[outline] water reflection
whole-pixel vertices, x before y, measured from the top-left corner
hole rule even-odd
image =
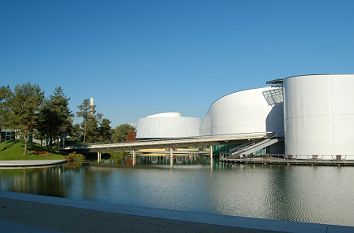
[[[63,169],[62,165],[61,166],[46,168],[36,169],[8,169],[0,170],[1,177],[0,178],[0,184],[1,190],[5,190],[17,192],[22,192],[35,194],[46,195],[52,196],[65,197],[66,195],[63,182],[61,173]]]
[[[354,200],[351,196],[354,192],[354,167],[315,167],[264,165],[240,165],[224,164],[215,162],[211,173],[208,158],[176,162],[174,168],[170,170],[168,161],[158,158],[142,160],[138,159],[137,166],[131,167],[129,160],[123,161],[103,160],[100,164],[93,162],[82,164],[69,164],[48,168],[0,170],[0,188],[4,190],[89,200],[104,202],[183,210],[226,214],[289,220],[346,225],[354,225]]]

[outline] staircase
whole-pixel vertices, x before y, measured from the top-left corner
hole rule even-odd
[[[256,152],[257,151],[270,146],[278,142],[279,142],[279,138],[266,138],[262,140],[261,141],[249,143],[236,148],[232,151],[230,151],[230,155],[231,154],[229,158],[233,159],[235,158],[239,158],[250,155],[251,154]]]

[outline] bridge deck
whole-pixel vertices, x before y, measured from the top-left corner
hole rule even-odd
[[[272,134],[266,133],[249,133],[247,134],[226,135],[218,136],[208,136],[188,138],[178,139],[159,140],[141,141],[134,142],[128,143],[122,143],[100,144],[78,145],[66,147],[65,146],[64,150],[83,150],[98,151],[107,149],[108,150],[129,150],[134,149],[155,148],[168,147],[181,146],[179,147],[186,146],[213,145],[223,143],[264,138],[265,138]]]

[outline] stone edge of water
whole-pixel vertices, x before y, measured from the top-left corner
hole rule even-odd
[[[0,163],[0,169],[3,168],[18,168],[27,167],[29,168],[34,167],[51,166],[56,165],[63,164],[67,162],[67,160],[1,160]]]

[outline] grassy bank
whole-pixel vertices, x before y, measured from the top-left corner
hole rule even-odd
[[[28,147],[28,155],[24,156],[23,153],[24,146],[22,142],[16,141],[6,141],[0,143],[0,160],[42,160],[61,159],[65,159],[63,155],[62,155],[58,152],[52,151],[48,151],[46,147],[43,147],[37,144],[30,143]]]

